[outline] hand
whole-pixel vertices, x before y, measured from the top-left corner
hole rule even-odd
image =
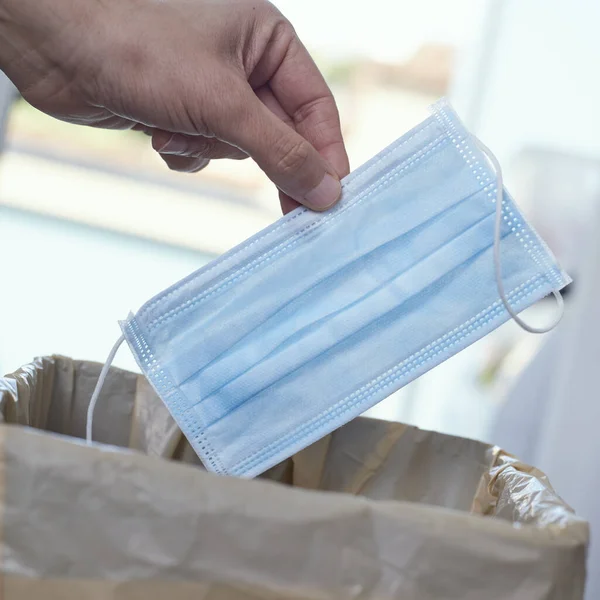
[[[0,65],[31,104],[49,114],[69,122],[107,128],[136,128],[152,135],[154,147],[172,169],[190,172],[198,171],[214,158],[242,159],[251,156],[278,188],[284,213],[301,203],[315,210],[324,210],[336,202],[341,192],[339,179],[348,173],[349,167],[335,102],[323,78],[287,20],[266,0],[0,0]]]

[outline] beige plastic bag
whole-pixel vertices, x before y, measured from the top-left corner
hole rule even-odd
[[[0,525],[1,579],[0,599],[42,598],[46,600],[281,599],[522,600],[580,600],[583,596],[588,528],[555,493],[542,473],[495,448],[481,443],[374,420],[359,418],[262,476],[280,482],[236,480],[207,473],[144,378],[113,367],[98,403],[94,424],[94,439],[114,446],[86,446],[83,441],[87,405],[101,366],[97,364],[54,357],[39,359],[0,381],[0,412],[6,424],[0,426]]]

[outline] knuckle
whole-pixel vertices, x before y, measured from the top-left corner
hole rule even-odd
[[[268,46],[270,55],[278,58],[282,61],[291,57],[299,48],[298,38],[295,30],[292,24],[281,14],[273,15],[269,25]]]
[[[213,151],[213,145],[207,138],[202,140],[195,140],[193,144],[188,153],[191,158],[202,159],[209,158]]]
[[[308,141],[304,140],[300,140],[292,143],[281,149],[279,158],[276,165],[277,171],[284,175],[292,175],[300,172],[307,163],[311,154],[311,147]]]
[[[255,40],[256,46],[256,61],[267,51],[272,57],[284,55],[290,48],[293,42],[297,37],[296,32],[292,24],[279,10],[279,9],[269,2],[264,2],[260,8],[256,11]]]
[[[295,123],[300,124],[312,119],[317,119],[323,122],[328,122],[336,125],[339,121],[339,114],[333,97],[329,92],[316,98],[300,106],[295,112],[293,116]]]
[[[331,141],[341,137],[341,129],[338,109],[331,95],[324,95],[299,107],[293,114],[293,120],[296,127],[300,128],[305,127],[310,128],[314,135],[318,136],[319,140],[327,140]]]
[[[296,36],[296,32],[292,24],[282,14],[277,11],[273,16],[272,31],[271,40],[277,42],[290,43]]]

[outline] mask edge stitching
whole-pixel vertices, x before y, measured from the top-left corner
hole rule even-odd
[[[139,366],[147,371],[146,376],[168,409],[171,415],[188,439],[201,459],[210,465],[215,473],[223,474],[227,471],[223,466],[208,437],[204,431],[199,431],[187,418],[187,410],[172,406],[170,401],[163,399],[163,394],[168,395],[165,385],[176,391],[170,397],[177,396],[176,405],[186,406],[181,399],[182,393],[172,382],[172,377],[156,359],[145,339],[134,317],[124,324],[123,331],[127,339],[130,332],[133,337],[134,346],[138,351],[143,364]],[[197,441],[193,439],[197,435],[202,446],[198,446]],[[138,353],[134,352],[134,356]]]

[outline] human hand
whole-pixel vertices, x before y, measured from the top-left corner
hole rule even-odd
[[[301,203],[315,210],[324,210],[337,201],[341,192],[339,179],[348,173],[349,167],[335,102],[323,78],[287,20],[265,0],[0,0],[0,65],[32,105],[64,121],[98,127],[143,129],[153,137],[153,146],[173,170],[193,172],[203,169],[211,158],[253,158],[278,188],[284,213]]]

